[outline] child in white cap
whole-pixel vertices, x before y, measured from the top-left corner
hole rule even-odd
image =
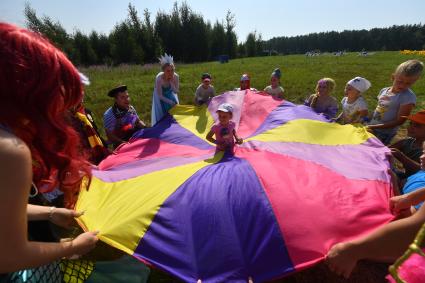
[[[228,103],[222,103],[218,108],[216,112],[218,115],[218,123],[212,126],[206,137],[207,140],[217,145],[217,151],[225,151],[230,153],[234,152],[235,139],[237,144],[242,144],[243,140],[240,138],[238,136],[235,129],[235,123],[231,120],[233,116],[233,106]],[[212,137],[215,136],[215,139]]]
[[[342,112],[338,118],[344,124],[359,123],[368,122],[368,108],[367,103],[362,96],[362,94],[371,87],[371,83],[367,79],[360,77],[356,77],[347,82],[345,89],[345,95],[341,102],[342,104]]]

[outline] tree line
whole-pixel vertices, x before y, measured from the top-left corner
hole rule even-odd
[[[24,12],[28,28],[44,35],[65,52],[74,64],[86,66],[104,64],[108,65],[129,64],[141,64],[157,62],[158,55],[165,53],[171,54],[179,61],[189,63],[216,60],[218,56],[226,54],[229,58],[248,57],[282,54],[298,54],[316,50],[324,52],[342,51],[382,50],[425,49],[425,25],[418,24],[412,25],[393,26],[388,28],[376,28],[369,30],[355,30],[339,32],[324,32],[292,37],[278,37],[264,41],[260,33],[254,32],[249,33],[245,41],[238,44],[237,36],[235,30],[236,24],[235,15],[228,11],[224,20],[212,24],[204,19],[202,15],[192,10],[185,1],[179,5],[175,2],[170,12],[159,11],[153,21],[150,13],[146,8],[141,16],[133,5],[128,4],[128,17],[115,25],[113,29],[108,35],[94,31],[87,35],[78,30],[69,35],[59,21],[54,21],[49,16],[38,17],[35,10],[26,4]]]
[[[279,37],[273,38],[263,43],[264,48],[268,50],[272,50],[282,54],[302,54],[311,51],[317,50],[323,52],[348,51],[393,51],[409,49],[412,50],[425,50],[425,25],[419,24],[413,25],[408,25],[394,26],[386,28],[374,28],[370,30],[346,30],[342,32],[337,32],[333,31],[329,32],[314,33],[302,36],[288,37]]]
[[[223,22],[217,21],[213,24],[204,20],[204,16],[195,12],[184,2],[179,6],[176,1],[170,13],[159,11],[154,21],[151,20],[151,14],[146,8],[141,17],[135,7],[129,3],[127,18],[114,26],[113,30],[107,35],[93,31],[88,36],[78,30],[69,35],[58,21],[53,21],[49,16],[38,17],[35,10],[26,4],[24,12],[28,28],[44,35],[65,52],[76,65],[113,64],[119,64],[123,63],[138,64],[157,62],[157,57],[165,52],[173,55],[178,61],[189,62],[197,62],[214,60],[220,55],[225,54],[232,58],[245,55],[238,46],[235,30],[235,15],[228,11]]]

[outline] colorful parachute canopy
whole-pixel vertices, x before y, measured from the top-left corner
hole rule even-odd
[[[200,279],[204,282],[245,282],[250,276],[256,283],[270,280],[310,266],[322,260],[328,249],[335,243],[360,236],[393,219],[387,204],[391,195],[387,156],[389,150],[362,127],[332,123],[305,106],[298,106],[286,101],[281,101],[249,91],[228,92],[214,98],[207,107],[178,105],[154,127],[138,132],[130,143],[120,148],[117,153],[105,159],[93,173],[93,179],[89,190],[81,192],[76,209],[87,211],[80,219],[86,230],[99,230],[101,240],[188,282],[195,282]],[[216,110],[223,101],[234,105],[233,120],[244,143],[236,148],[235,156],[229,156],[221,152],[215,153],[215,147],[204,139],[217,117]]]

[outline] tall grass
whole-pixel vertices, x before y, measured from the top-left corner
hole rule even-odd
[[[195,64],[182,64],[176,63],[176,71],[180,77],[180,92],[179,96],[181,104],[191,104],[202,73],[209,72],[213,78],[213,84],[218,94],[231,90],[238,86],[241,73],[248,73],[251,77],[251,86],[260,90],[269,84],[271,71],[278,66],[282,72],[281,84],[285,89],[285,99],[295,103],[302,103],[309,94],[313,93],[317,81],[323,77],[331,77],[336,81],[337,85],[333,94],[339,102],[342,99],[345,85],[347,81],[356,76],[362,76],[371,81],[372,87],[364,94],[371,112],[375,107],[377,102],[376,98],[380,89],[391,85],[391,74],[399,63],[411,59],[417,59],[425,61],[425,56],[415,55],[406,55],[399,52],[378,52],[368,56],[360,56],[356,53],[348,53],[342,56],[335,56],[331,54],[324,54],[314,57],[307,57],[303,55],[293,55],[236,59],[224,64],[217,62],[210,62]],[[95,119],[102,128],[102,117],[105,110],[112,105],[113,101],[106,95],[108,90],[120,84],[127,84],[132,101],[141,118],[146,122],[150,123],[151,103],[155,76],[160,70],[159,64],[142,66],[136,65],[126,65],[118,67],[109,67],[99,66],[80,69],[91,79],[91,85],[86,88],[85,104],[94,112]],[[417,105],[415,111],[425,108],[425,79],[420,79],[412,88],[417,96]]]

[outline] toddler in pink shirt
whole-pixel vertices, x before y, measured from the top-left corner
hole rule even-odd
[[[233,108],[231,104],[227,103],[224,103],[219,106],[217,111],[219,123],[213,125],[211,129],[208,133],[206,137],[207,140],[217,145],[217,151],[227,151],[233,153],[235,140],[237,144],[242,144],[243,140],[237,136],[235,128],[235,122],[231,121],[233,114]],[[212,137],[215,136],[215,139]]]

